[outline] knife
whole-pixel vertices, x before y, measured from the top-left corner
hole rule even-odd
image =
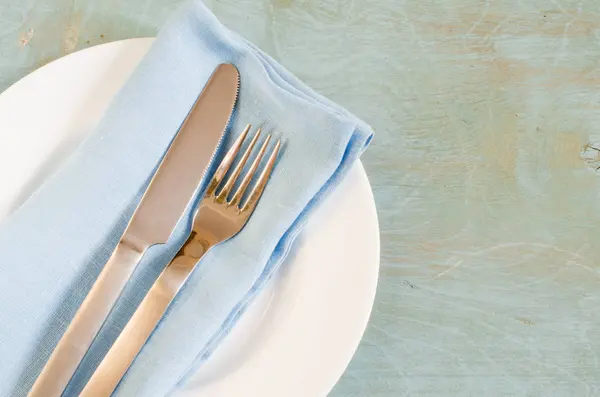
[[[221,64],[214,71],[169,147],[121,238],[119,242],[37,379],[29,393],[28,397],[57,397],[61,396],[143,255],[150,246],[166,243],[197,189],[218,148],[236,102],[239,88],[239,72],[232,64]]]

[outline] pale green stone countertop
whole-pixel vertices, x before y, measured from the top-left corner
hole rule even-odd
[[[426,396],[600,396],[600,248],[597,235],[600,224],[600,156],[592,147],[600,144],[600,3],[596,0],[419,0],[242,0],[207,1],[220,19],[260,46],[315,89],[352,110],[375,128],[376,138],[363,160],[375,192],[381,224],[382,254],[380,285],[372,318],[363,341],[348,370],[331,395],[335,397]],[[0,90],[42,65],[78,49],[120,39],[154,35],[179,0],[0,0]]]

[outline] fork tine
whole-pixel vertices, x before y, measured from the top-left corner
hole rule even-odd
[[[223,159],[215,173],[210,183],[206,193],[208,195],[214,193],[215,191],[222,181],[227,172],[231,166],[240,149],[242,144],[246,137],[252,125],[248,124],[244,130],[234,143],[230,150],[226,154]]]
[[[239,177],[261,133],[260,127],[255,134],[249,145],[243,154],[239,162],[234,169],[220,192],[217,197],[217,202],[225,202],[233,188],[235,183]]]
[[[260,149],[257,155],[250,168],[244,177],[239,187],[228,204],[233,205],[238,205],[240,202],[246,190],[257,170],[263,157],[269,143],[271,139],[271,135],[268,135]]]
[[[281,144],[282,143],[278,140],[269,158],[265,167],[251,192],[248,197],[245,203],[241,209],[242,212],[248,211],[252,212],[256,206],[262,194],[265,189],[267,182],[274,167]]]

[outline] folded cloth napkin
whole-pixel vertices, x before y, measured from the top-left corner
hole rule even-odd
[[[241,74],[240,96],[230,124],[226,145],[250,123],[282,139],[284,148],[261,202],[242,234],[209,253],[198,266],[116,390],[114,396],[163,396],[172,394],[206,360],[281,264],[312,209],[336,186],[367,146],[372,136],[371,128],[347,111],[311,90],[263,52],[223,26],[199,0],[185,4],[160,32],[150,50],[113,101],[97,128],[51,178],[0,226],[0,396],[25,396],[116,244],[159,161],[208,78],[219,63],[234,63]],[[76,396],[167,261],[183,243],[191,228],[190,213],[195,205],[190,205],[168,244],[149,249],[69,386],[64,396]],[[203,191],[199,187],[195,204]]]

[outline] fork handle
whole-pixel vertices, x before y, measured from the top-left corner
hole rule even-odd
[[[118,244],[62,337],[41,372],[29,393],[27,397],[60,397],[64,391],[87,351],[121,293],[130,276],[147,248],[137,246],[131,243],[124,237]]]
[[[141,349],[148,339],[158,323],[198,262],[211,245],[206,242],[200,242],[192,236],[178,254],[162,272],[140,304],[131,318],[94,373],[81,393],[79,397],[107,397],[111,395]]]

